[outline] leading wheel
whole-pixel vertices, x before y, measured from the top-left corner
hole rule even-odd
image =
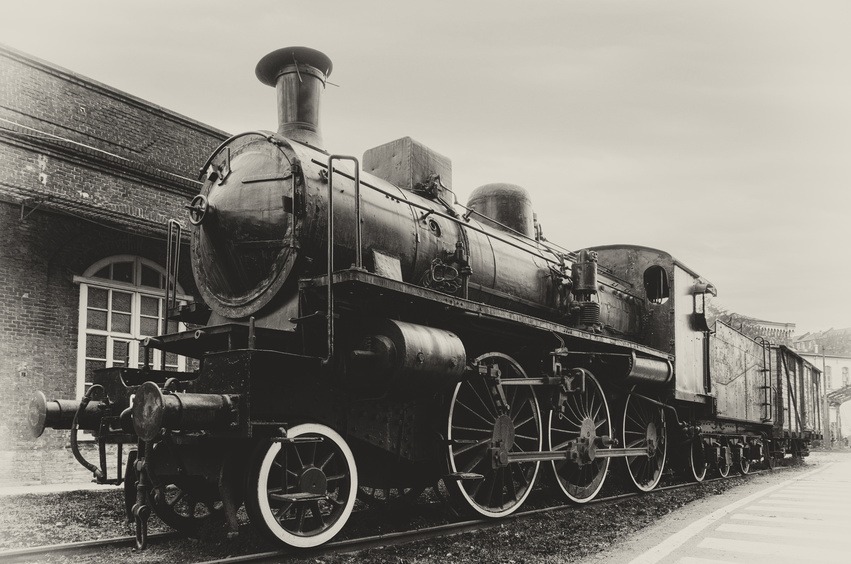
[[[262,443],[257,450],[248,478],[246,493],[246,508],[253,524],[276,540],[290,546],[301,548],[315,547],[328,541],[340,531],[351,514],[357,494],[357,472],[352,452],[342,437],[328,426],[308,423],[292,427],[285,438]]]
[[[703,440],[697,437],[691,444],[689,455],[689,464],[692,474],[692,476],[696,482],[702,482],[706,477],[708,465],[706,461],[705,450]]]
[[[152,480],[156,484],[150,497],[152,510],[164,523],[177,530],[190,536],[197,535],[202,527],[223,523],[225,518],[223,505],[219,497],[218,488],[214,485],[210,484],[200,477],[173,477],[160,480],[149,472]]]
[[[663,407],[639,396],[630,394],[627,398],[624,410],[623,427],[624,447],[629,448],[648,448],[648,454],[644,455],[629,456],[625,458],[628,473],[635,487],[641,491],[649,491],[657,486],[661,478],[667,454],[666,426]]]
[[[564,450],[572,443],[583,441],[592,448],[598,446],[598,438],[612,436],[609,408],[601,386],[594,376],[585,371],[584,390],[569,394],[559,411],[550,411],[548,425],[550,449],[554,451]],[[594,458],[590,460],[579,455],[578,460],[566,459],[551,462],[557,483],[568,499],[577,503],[585,503],[593,499],[603,486],[609,466],[610,458]]]
[[[457,385],[451,397],[447,425],[448,459],[451,473],[464,474],[464,478],[446,483],[450,493],[464,505],[485,517],[502,517],[515,511],[531,492],[541,462],[510,462],[506,464],[495,464],[494,458],[502,448],[512,453],[541,451],[542,446],[542,423],[538,404],[532,386],[504,385],[507,406],[498,408],[486,377],[469,379]],[[502,379],[527,377],[522,367],[510,357],[501,353],[489,353],[476,359],[476,363],[500,371]]]

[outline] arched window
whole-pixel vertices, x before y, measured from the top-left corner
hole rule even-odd
[[[90,385],[93,370],[117,366],[140,367],[144,364],[144,349],[139,342],[146,337],[163,333],[162,321],[164,316],[163,293],[165,281],[165,270],[154,262],[133,255],[119,255],[98,261],[84,272],[83,276],[75,276],[74,281],[80,285],[77,373],[77,395],[81,396]],[[185,371],[185,358],[168,352],[165,358],[165,370]],[[153,351],[151,361],[153,366],[159,368],[162,351]],[[178,285],[177,296],[182,304],[191,300]],[[171,320],[166,331],[171,333],[185,328]]]

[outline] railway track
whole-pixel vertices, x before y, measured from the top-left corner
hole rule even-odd
[[[501,525],[510,521],[547,513],[555,513],[566,510],[581,511],[584,505],[570,503],[519,511],[503,519],[475,519],[441,524],[409,531],[394,532],[330,542],[314,549],[304,550],[283,549],[229,557],[204,562],[203,564],[253,562],[277,559],[290,556],[312,557],[365,550],[382,547],[397,546],[417,541],[481,530]],[[133,536],[104,539],[22,548],[0,552],[0,562],[14,562],[46,557],[53,555],[75,556],[111,547],[132,547],[136,544]],[[655,488],[652,492],[632,492],[596,498],[584,506],[604,505],[640,496],[645,496],[700,485],[696,482],[687,482]],[[157,544],[181,538],[181,534],[177,532],[151,533],[148,537],[150,543]],[[702,484],[728,480],[737,480],[746,477],[739,475],[726,478],[717,477],[704,480]],[[765,473],[770,470],[753,470],[749,476]],[[790,467],[776,467],[774,472]]]

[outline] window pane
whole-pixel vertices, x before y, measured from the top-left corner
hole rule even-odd
[[[125,363],[129,355],[129,342],[116,340],[113,343],[113,355],[112,353],[113,363],[121,362],[120,363]]]
[[[88,292],[88,307],[94,308],[107,309],[108,290],[99,288],[89,287]]]
[[[113,264],[113,280],[122,282],[133,283],[133,262],[121,262]]]
[[[90,357],[104,359],[106,358],[106,349],[107,337],[98,335],[86,335],[86,357]]]
[[[108,266],[105,266],[94,274],[94,277],[108,279],[110,279],[110,265],[106,265]]]
[[[112,295],[112,310],[115,311],[131,313],[132,294],[113,290]]]
[[[93,371],[97,369],[106,368],[106,362],[104,361],[86,360],[86,365],[85,382],[92,382],[93,378]]]
[[[175,353],[166,352],[166,366],[174,366],[176,367],[178,363],[178,355]]]
[[[159,316],[159,299],[147,296],[141,296],[141,315],[154,316]]]
[[[141,271],[141,285],[154,288],[164,288],[163,279],[159,272],[148,266],[142,264]]]
[[[138,358],[137,362],[140,367],[144,365],[144,359],[145,347],[144,347],[140,344],[138,348]],[[152,350],[150,353],[150,359],[153,360],[153,355],[154,351]]]
[[[173,320],[169,320],[167,324],[167,333],[177,333],[178,331],[178,322]]]
[[[159,334],[159,320],[157,319],[142,317],[140,320],[140,336],[155,336]]]
[[[106,330],[107,326],[107,313],[104,311],[98,311],[89,309],[87,313],[87,328],[92,329]]]
[[[128,314],[117,313],[113,313],[112,318],[111,331],[113,332],[130,333],[131,320],[131,316]]]

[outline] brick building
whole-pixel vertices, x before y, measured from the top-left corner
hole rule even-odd
[[[139,363],[138,339],[158,332],[162,311],[167,221],[186,217],[183,207],[200,189],[196,173],[213,149],[228,136],[223,132],[18,51],[0,45],[0,301],[0,463],[0,484],[84,480],[90,477],[82,468],[69,464],[68,433],[48,429],[37,442],[27,437],[25,421],[29,402],[34,389],[56,397],[80,397],[91,371],[99,367]],[[177,289],[185,302],[196,295],[185,237]],[[167,358],[165,363],[173,369],[183,368],[183,359]]]

